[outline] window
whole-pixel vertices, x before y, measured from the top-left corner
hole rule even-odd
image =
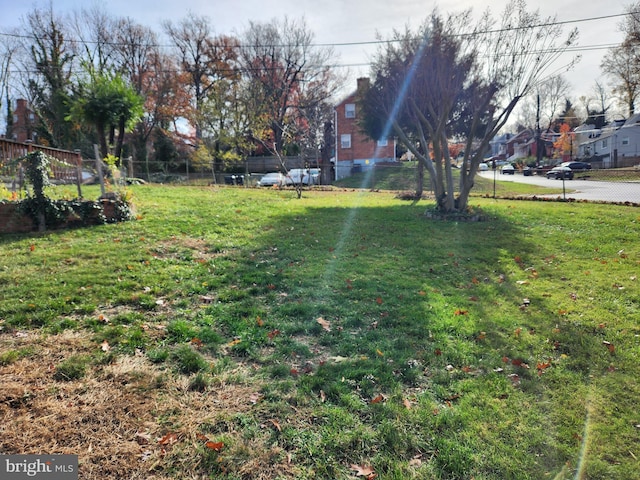
[[[622,140],[622,145],[629,145],[630,141],[629,137],[624,137]]]
[[[351,134],[342,134],[341,137],[341,148],[345,149],[350,148],[351,148]]]
[[[355,108],[355,104],[345,104],[345,118],[355,118],[356,114]]]
[[[605,140],[602,140],[602,148],[606,148],[607,146],[607,139],[603,139]]]
[[[34,122],[35,120],[35,114],[33,113],[29,113],[28,117],[30,122]]]
[[[386,139],[379,139],[377,142],[378,147],[384,147],[388,146],[388,139],[384,138]]]

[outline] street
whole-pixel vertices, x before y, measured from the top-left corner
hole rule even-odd
[[[604,181],[582,180],[565,180],[566,198],[570,199],[600,201],[617,202],[627,202],[640,203],[640,182],[627,181],[609,182]],[[552,188],[562,188],[563,180],[548,179],[545,177],[536,175],[532,176],[525,176],[519,173],[512,175],[495,172],[490,170],[478,173],[484,178],[495,179],[501,181],[509,181],[542,186]],[[554,194],[548,196],[555,197],[562,196],[562,194]]]

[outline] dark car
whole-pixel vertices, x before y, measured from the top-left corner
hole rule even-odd
[[[571,161],[569,162],[563,162],[560,166],[569,167],[572,171],[577,172],[582,172],[587,170],[591,170],[592,167],[591,164],[584,162],[575,161]]]
[[[555,179],[565,179],[572,180],[574,176],[574,172],[571,168],[564,166],[557,166],[549,170],[546,174],[546,178],[550,179],[554,178]]]

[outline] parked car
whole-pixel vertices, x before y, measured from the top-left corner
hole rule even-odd
[[[288,185],[300,184],[305,185],[311,185],[319,183],[319,178],[320,170],[316,168],[310,169],[290,169],[285,178],[285,184]]]
[[[514,175],[515,171],[515,168],[510,164],[506,164],[502,166],[501,171],[502,174],[509,174]]]
[[[524,176],[530,176],[534,175],[535,172],[534,169],[528,166],[525,166],[522,172]]]
[[[264,175],[257,183],[258,186],[281,186],[285,184],[285,177],[282,173],[278,172],[271,172]]]
[[[584,162],[575,161],[572,161],[568,162],[564,162],[559,165],[562,166],[568,167],[575,172],[578,171],[578,172],[582,172],[587,170],[591,170],[592,167],[591,164]]]
[[[485,171],[489,170],[489,167],[487,163],[480,163],[478,167],[478,171]]]
[[[553,168],[546,173],[546,178],[551,179],[551,178],[558,179],[566,179],[570,180],[574,178],[574,173],[572,169],[568,167],[559,165]]]

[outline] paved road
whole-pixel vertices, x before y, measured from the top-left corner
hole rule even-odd
[[[627,202],[640,203],[640,182],[611,182],[587,180],[565,180],[566,196],[567,199],[619,202]],[[495,178],[501,181],[510,181],[536,185],[553,188],[562,188],[562,180],[548,179],[541,176],[524,176],[521,174],[507,175],[497,172]],[[494,171],[479,172],[482,177],[494,180],[494,175]],[[558,197],[558,194],[551,195],[551,197]]]

